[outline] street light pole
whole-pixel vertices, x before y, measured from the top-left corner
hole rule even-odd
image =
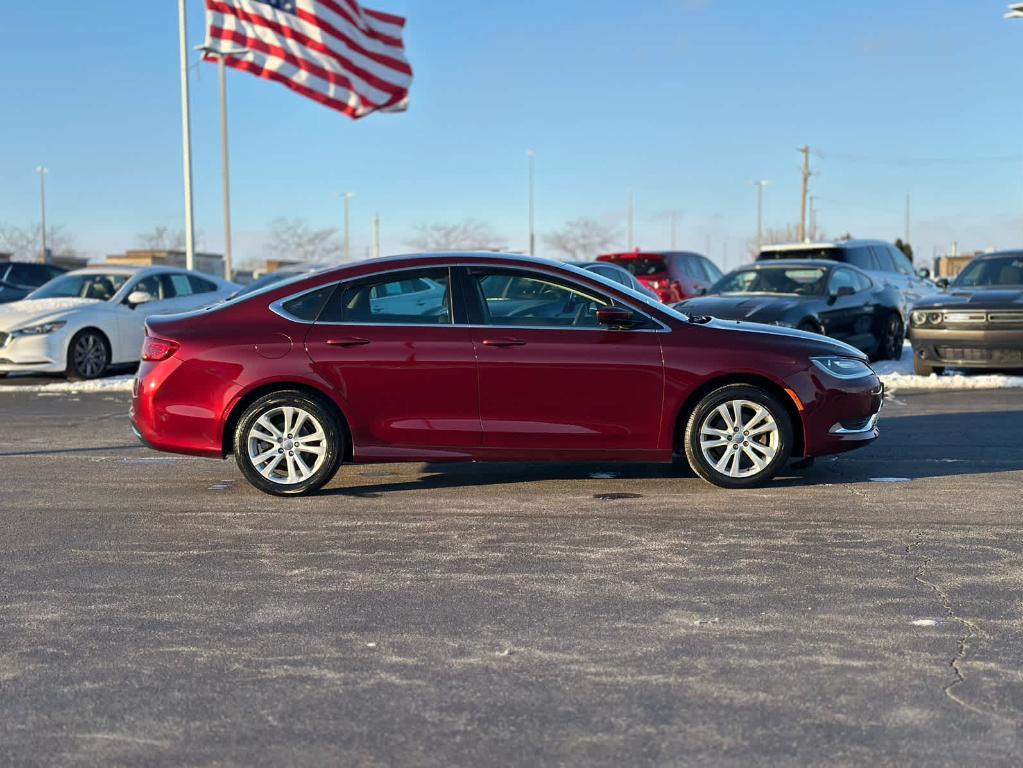
[[[350,257],[350,201],[356,194],[352,192],[345,192],[337,195],[343,199],[344,214],[343,231],[343,258],[346,262]]]
[[[225,57],[248,53],[248,49],[218,50],[204,45],[197,48],[206,55],[215,57],[217,61],[221,118],[222,168],[223,201],[224,215],[224,278],[230,282],[233,275],[233,256],[231,210],[228,115]]]
[[[766,180],[759,180],[752,183],[757,189],[757,231],[756,244],[757,252],[761,251],[763,240],[763,194],[764,188],[770,183]]]
[[[628,237],[627,250],[631,250],[636,247],[634,241],[635,237],[634,228],[634,193],[630,190],[628,201]]]
[[[193,175],[192,168],[191,133],[188,57],[186,0],[179,0],[179,31],[182,111],[183,157],[185,198],[185,225],[186,269],[194,269]]]
[[[40,178],[41,229],[41,252],[40,259],[41,263],[47,263],[49,260],[47,242],[46,203],[46,194],[45,179],[48,169],[43,166],[39,166],[36,170]]]
[[[527,151],[528,163],[528,251],[530,256],[535,256],[535,159],[536,153],[532,148]]]

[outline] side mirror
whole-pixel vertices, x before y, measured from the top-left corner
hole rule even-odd
[[[633,311],[623,307],[613,306],[599,308],[596,313],[597,322],[601,325],[607,326],[613,328],[627,328],[632,327],[635,323]]]
[[[949,279],[945,277],[941,277],[943,278],[938,278],[935,282],[938,287],[942,289],[947,289],[950,283]]]
[[[917,270],[917,274],[920,278],[925,279],[929,279],[931,275],[930,270],[926,268],[921,268]]]
[[[153,296],[147,292],[142,290],[135,290],[127,297],[127,302],[130,307],[134,309],[137,306],[151,302],[155,299]]]

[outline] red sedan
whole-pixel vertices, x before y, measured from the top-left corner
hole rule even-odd
[[[700,477],[725,488],[745,488],[769,481],[793,458],[839,453],[875,440],[883,387],[859,350],[819,335],[771,326],[689,317],[596,274],[568,265],[525,257],[488,254],[412,255],[369,261],[306,275],[192,314],[150,318],[132,405],[132,424],[142,442],[163,451],[222,458],[233,453],[243,474],[258,489],[281,496],[312,492],[331,480],[343,462],[542,461],[666,462],[683,453]]]

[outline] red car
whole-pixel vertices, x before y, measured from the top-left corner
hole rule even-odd
[[[713,262],[700,254],[688,252],[642,252],[637,250],[632,252],[598,255],[598,261],[611,262],[628,270],[641,282],[656,293],[663,303],[673,303],[698,296],[722,277],[722,273]]]
[[[303,276],[192,314],[149,317],[142,363],[133,389],[132,424],[142,442],[162,451],[221,458],[233,453],[243,474],[257,489],[282,496],[313,492],[331,479],[343,462],[575,461],[668,462],[683,452],[698,475],[722,487],[743,488],[769,481],[792,458],[838,453],[875,440],[883,388],[860,350],[815,334],[771,326],[688,317],[606,278],[568,265],[526,257],[489,254],[447,254],[376,259]]]

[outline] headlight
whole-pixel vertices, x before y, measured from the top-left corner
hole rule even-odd
[[[929,323],[936,325],[941,324],[943,317],[941,312],[929,312],[927,315],[927,319]]]
[[[43,335],[55,332],[65,327],[67,323],[64,321],[60,321],[19,329],[11,332],[9,336],[14,337]]]
[[[927,313],[923,311],[913,311],[911,317],[911,321],[913,325],[920,326],[926,324],[927,320]]]
[[[834,377],[840,379],[854,379],[873,375],[873,370],[865,363],[860,360],[853,358],[833,356],[809,358],[819,368]]]

